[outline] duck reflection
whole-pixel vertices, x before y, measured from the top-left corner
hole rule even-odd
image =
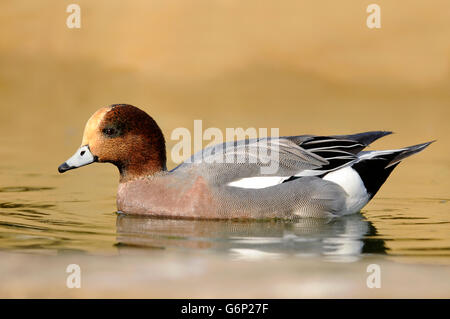
[[[288,255],[301,256],[322,256],[328,260],[335,261],[356,261],[364,254],[372,253],[385,254],[386,250],[384,240],[377,238],[376,228],[361,213],[332,219],[301,219],[294,221],[223,221],[201,220],[161,219],[120,214],[117,218],[118,248],[125,249],[132,247],[169,249],[173,248],[210,250],[229,254],[236,259],[244,259],[277,258]]]

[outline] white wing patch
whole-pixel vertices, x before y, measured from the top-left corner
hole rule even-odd
[[[264,176],[260,177],[253,177],[243,178],[233,182],[227,184],[228,186],[241,188],[254,189],[259,189],[274,186],[282,183],[282,182],[291,177],[269,176]]]
[[[299,173],[294,175],[294,176],[298,177],[315,176],[321,175],[327,172],[328,171],[320,170],[304,170]]]

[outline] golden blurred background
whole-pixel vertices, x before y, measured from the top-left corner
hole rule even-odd
[[[56,174],[56,166],[70,155],[79,144],[85,120],[99,107],[114,103],[128,103],[141,107],[155,118],[165,133],[169,148],[177,142],[170,140],[170,132],[177,127],[193,128],[193,119],[203,119],[203,128],[210,127],[279,127],[281,135],[311,134],[342,134],[370,130],[394,130],[397,134],[376,143],[379,148],[400,147],[435,139],[439,140],[430,149],[408,162],[400,184],[387,183],[388,192],[402,194],[405,189],[422,181],[434,184],[431,196],[448,197],[449,178],[450,52],[450,2],[434,1],[432,6],[424,1],[377,1],[381,8],[381,29],[368,29],[366,7],[372,1],[284,1],[280,3],[266,0],[122,1],[77,1],[81,8],[81,29],[68,29],[66,8],[72,1],[41,0],[37,1],[14,0],[0,2],[0,129],[4,160]],[[112,167],[89,167],[84,174],[100,169],[109,172]],[[116,185],[117,175],[109,173],[111,185]],[[414,162],[427,169],[414,170]],[[439,170],[432,167],[439,163]]]

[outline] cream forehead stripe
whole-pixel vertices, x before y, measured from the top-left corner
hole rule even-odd
[[[92,141],[96,134],[96,130],[100,124],[104,117],[111,109],[110,107],[104,107],[95,112],[89,119],[86,124],[84,131],[82,142],[81,146],[89,144],[89,141]]]

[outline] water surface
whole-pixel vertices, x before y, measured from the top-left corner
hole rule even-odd
[[[187,251],[193,250],[225,255],[233,259],[298,257],[319,256],[328,261],[354,261],[370,254],[382,257],[407,258],[414,262],[435,263],[448,263],[450,255],[450,243],[448,198],[391,198],[378,196],[360,213],[339,218],[322,219],[306,218],[295,221],[217,221],[150,218],[116,213],[114,190],[111,186],[111,194],[106,194],[105,190],[94,192],[88,185],[104,178],[102,169],[96,173],[95,167],[87,174],[79,170],[49,178],[40,175],[24,174],[20,179],[33,185],[32,181],[48,180],[47,185],[35,186],[8,186],[0,188],[0,245],[3,250],[52,254],[70,251],[97,254],[118,254],[128,247],[145,250],[160,249]],[[66,184],[68,180],[81,180],[82,186],[78,189]],[[106,170],[113,175],[117,174],[112,168]],[[83,180],[87,175],[89,180]]]

